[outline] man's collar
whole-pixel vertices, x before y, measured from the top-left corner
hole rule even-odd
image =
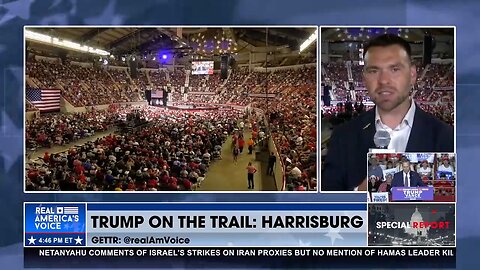
[[[405,122],[411,129],[413,126],[414,119],[416,108],[416,106],[414,100],[411,98],[410,97],[411,105],[405,116],[402,121],[401,124]],[[378,111],[378,107],[376,105],[375,107],[375,123],[377,123],[381,122],[381,119]]]

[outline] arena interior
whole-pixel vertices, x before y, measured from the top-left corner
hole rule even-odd
[[[25,191],[273,191],[315,191],[317,187],[316,147],[317,28],[107,28],[54,28],[26,27],[25,32],[25,108],[26,112],[25,135],[26,154],[25,169]],[[254,172],[254,187],[248,188],[247,171]],[[432,95],[426,92],[422,96],[432,99]]]

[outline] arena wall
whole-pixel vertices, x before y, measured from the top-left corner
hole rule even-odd
[[[269,155],[272,151],[276,157],[277,162],[275,163],[273,178],[274,176],[275,185],[277,189],[277,191],[281,191],[285,189],[284,182],[284,165],[282,160],[274,143],[272,137],[270,137],[268,141],[268,143]]]

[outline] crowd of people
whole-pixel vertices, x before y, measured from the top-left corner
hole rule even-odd
[[[127,69],[115,68],[58,61],[32,60],[27,61],[27,74],[36,87],[53,88],[60,88],[65,99],[75,106],[90,106],[143,100],[143,88],[169,85],[172,91],[169,96],[170,101],[191,104],[205,103],[214,104],[250,105],[265,111],[270,122],[271,133],[285,170],[287,190],[315,190],[317,185],[316,170],[316,67],[280,70],[266,73],[250,71],[246,68],[232,70],[227,81],[220,80],[219,74],[204,76],[187,75],[184,69],[176,67],[175,71],[163,70],[140,70],[138,78],[132,78]],[[124,158],[127,151],[137,153],[134,162],[145,160],[151,157],[138,155],[138,150],[131,146],[131,141],[138,143],[140,148],[154,151],[165,150],[150,147],[151,142],[159,139],[151,136],[150,130],[166,132],[163,128],[166,122],[173,127],[176,120],[183,122],[188,119],[196,123],[222,121],[232,122],[233,115],[217,115],[221,111],[216,111],[214,119],[204,120],[211,113],[204,113],[200,116],[193,114],[184,119],[169,110],[164,116],[147,109],[141,109],[164,124],[151,124],[143,129],[145,133],[126,134],[123,138],[113,134],[108,138],[98,139],[68,153],[55,154],[44,160],[48,168],[30,168],[37,172],[36,176],[27,178],[29,188],[36,190],[64,189],[85,190],[127,190],[132,181],[136,190],[142,189],[142,181],[135,176],[132,168],[127,176],[119,173],[115,163],[111,164],[110,155],[114,156],[118,162],[127,162]],[[101,111],[92,110],[85,113],[43,115],[28,122],[26,127],[27,147],[31,148],[63,145],[102,132],[108,131],[126,115],[130,109],[122,106],[111,106],[108,110]],[[216,145],[210,143],[209,147],[197,147],[193,151],[202,155],[206,149],[211,155]],[[188,94],[189,90],[196,92],[194,87],[202,87],[204,92],[211,92],[216,88],[217,95],[198,94]],[[91,164],[86,167],[95,167],[95,174],[75,171],[76,167],[85,167],[85,163]],[[147,171],[159,170],[155,176],[160,182],[165,172],[157,167],[148,166]],[[266,88],[276,98],[253,97],[248,94],[263,94]],[[98,177],[107,175],[108,170],[117,181],[107,181]],[[159,189],[174,189],[161,183],[152,188]],[[169,177],[179,178],[175,171],[168,171]],[[124,150],[120,152],[110,152],[118,146]],[[177,180],[177,189],[186,188]],[[222,126],[221,133],[231,131]],[[204,175],[204,171],[195,171],[199,176]],[[185,130],[185,126],[178,126],[177,130]],[[173,145],[173,138],[169,137],[168,141]],[[181,92],[186,83],[185,92]],[[72,166],[75,160],[78,166]],[[187,173],[193,172],[187,167]],[[164,134],[165,138],[171,134]],[[168,151],[172,150],[169,144]]]
[[[163,70],[151,70],[153,71],[149,71],[149,75],[150,81],[154,86],[163,86],[167,85],[167,71]]]
[[[29,87],[42,88],[46,89],[53,88],[61,89],[61,95],[74,106],[78,107],[83,106],[89,106],[107,104],[111,104],[113,99],[116,103],[138,101],[142,100],[141,91],[132,84],[125,70],[109,69],[102,67],[84,66],[58,60],[48,61],[37,61],[33,59],[26,64],[27,82]]]
[[[317,172],[316,157],[317,143],[316,134],[317,130],[316,121],[316,89],[314,85],[306,85],[302,87],[289,88],[283,94],[282,99],[273,102],[269,105],[269,118],[272,137],[285,168],[286,190],[316,190],[317,186]],[[264,101],[259,103],[264,109],[266,105]]]
[[[116,121],[120,120],[119,116],[125,113],[126,109],[121,107],[112,105],[106,110],[98,111],[94,110],[83,113],[65,114],[50,114],[35,118],[26,121],[25,129],[26,147],[31,148],[44,147],[49,148],[56,145],[64,145],[89,136],[93,135],[97,132],[104,131],[110,128]]]
[[[190,91],[197,92],[217,92],[221,85],[222,81],[220,78],[220,74],[218,73],[214,73],[216,74],[206,75],[194,75],[190,74],[189,77],[189,83],[188,83]]]
[[[239,113],[233,110],[222,110],[200,113],[176,111],[153,107],[130,107],[117,108],[117,113],[108,113],[117,118],[134,113],[143,119],[147,120],[148,124],[122,134],[112,134],[89,142],[79,147],[72,148],[65,152],[53,154],[45,153],[42,164],[33,163],[28,166],[26,176],[27,190],[98,191],[146,191],[169,190],[191,190],[200,185],[210,164],[214,158],[218,158],[221,154],[219,150],[227,137],[234,129]],[[73,122],[79,118],[86,119],[88,115],[73,115],[68,118]],[[50,123],[55,123],[67,116],[58,116],[55,120],[49,119]]]

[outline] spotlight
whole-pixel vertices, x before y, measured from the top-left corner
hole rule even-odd
[[[162,57],[163,60],[166,60],[167,59],[167,55],[165,54],[163,54]]]

